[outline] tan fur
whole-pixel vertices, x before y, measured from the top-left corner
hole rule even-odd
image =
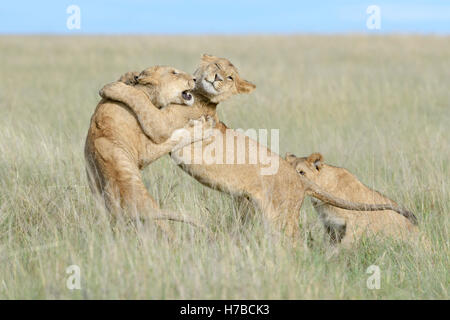
[[[164,134],[149,132],[148,138],[140,128],[134,113],[127,107],[121,103],[106,99],[101,100],[93,114],[85,145],[85,154],[89,184],[97,200],[104,202],[109,211],[116,213],[124,211],[142,218],[151,217],[158,219],[165,217],[172,220],[184,220],[181,216],[161,212],[156,202],[148,193],[142,181],[140,169],[163,155],[195,140],[187,139],[177,129],[183,127],[189,133],[188,138],[193,133],[195,121],[191,121],[194,117],[187,117],[184,122],[177,127],[170,126],[170,119],[178,112],[184,114],[189,113],[190,106],[182,105],[173,105],[173,109],[163,107],[170,103],[191,103],[182,98],[182,91],[194,89],[194,80],[192,76],[170,67],[163,67],[157,66],[145,70],[137,76],[137,73],[128,73],[121,77],[121,81],[135,85],[134,89],[143,95],[146,100],[146,108],[148,113],[153,116],[152,121],[160,121],[165,129]],[[111,84],[104,87],[102,92],[117,87],[126,85],[121,82]],[[205,129],[211,128],[212,124],[203,120],[199,122]]]
[[[185,171],[201,183],[211,188],[237,196],[241,196],[250,200],[261,210],[268,222],[277,228],[283,229],[287,235],[296,239],[299,235],[299,214],[304,196],[304,190],[302,182],[295,174],[295,170],[283,159],[278,155],[242,133],[227,128],[225,124],[221,123],[215,127],[220,129],[223,138],[215,140],[207,146],[218,145],[221,140],[223,153],[221,157],[224,164],[208,164],[203,157],[201,164],[189,163],[183,160],[194,157],[197,149],[206,150],[202,142],[198,142],[184,148],[177,152],[172,153],[172,157],[179,165]],[[272,175],[261,175],[261,168],[267,167],[259,163],[251,164],[248,157],[249,149],[256,149],[261,148],[271,157],[278,157],[279,167],[276,173]],[[226,144],[225,129],[229,130],[227,134],[233,134],[235,142],[234,154],[236,155],[236,141],[242,138],[245,142],[245,163],[238,165],[235,159],[234,164],[225,164],[227,155],[230,151]]]
[[[409,214],[409,218],[392,210],[372,211],[352,211],[342,209],[312,198],[312,203],[325,227],[331,243],[341,243],[345,246],[350,246],[364,234],[388,236],[398,239],[405,240],[417,237],[418,228],[415,224],[415,217]],[[332,166],[324,163],[322,154],[314,153],[307,157],[297,157],[288,153],[285,158],[296,170],[298,174],[315,183],[323,190],[339,198],[349,201],[369,204],[388,203],[398,206],[395,202],[378,192],[367,187],[346,169]]]

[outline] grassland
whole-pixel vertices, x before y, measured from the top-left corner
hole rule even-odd
[[[353,36],[232,37],[92,37],[0,36],[0,298],[9,299],[77,299],[81,298],[194,299],[257,299],[359,299],[449,299],[450,120],[450,38],[426,36]],[[85,177],[83,147],[91,115],[99,99],[97,92],[102,85],[115,79],[125,71],[142,69],[153,64],[167,64],[193,72],[203,52],[226,57],[238,66],[243,76],[257,84],[257,90],[252,95],[236,97],[220,106],[219,113],[224,122],[232,128],[280,128],[280,153],[290,151],[302,156],[319,150],[329,163],[347,167],[369,185],[397,200],[417,213],[421,229],[432,242],[432,249],[426,250],[390,241],[378,242],[366,238],[353,249],[328,260],[321,226],[308,200],[304,204],[299,222],[305,234],[310,231],[315,240],[312,249],[291,249],[270,237],[258,214],[249,214],[235,199],[202,186],[179,169],[166,156],[143,171],[146,185],[163,207],[185,212],[205,222],[212,232],[212,238],[180,224],[175,225],[177,238],[174,244],[156,234],[152,226],[110,225],[108,215],[95,207]],[[381,290],[368,290],[366,268],[374,263],[381,269]],[[81,290],[68,290],[66,268],[77,264],[81,270]]]

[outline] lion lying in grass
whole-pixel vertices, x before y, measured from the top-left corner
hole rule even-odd
[[[314,153],[307,157],[297,157],[291,154],[286,154],[286,159],[296,170],[299,176],[316,184],[325,191],[345,200],[370,204],[381,203],[391,204],[391,210],[374,211],[364,211],[371,208],[361,207],[352,207],[352,211],[339,208],[312,198],[313,205],[326,229],[331,244],[341,244],[346,247],[350,246],[364,234],[388,236],[396,239],[405,240],[416,238],[418,233],[417,220],[413,213],[398,207],[395,202],[376,191],[369,188],[362,183],[351,173],[346,169],[333,166],[324,163],[322,154]],[[389,205],[383,207],[388,209]]]
[[[194,99],[190,92],[194,87],[195,79],[190,75],[171,67],[156,66],[147,69],[140,73],[128,73],[121,77],[121,81],[134,84],[136,90],[147,96],[147,111],[151,116],[148,122],[155,122],[165,126],[165,130],[157,130],[147,132],[148,137],[144,135],[137,122],[134,114],[127,107],[120,103],[105,99],[101,100],[93,114],[85,145],[85,156],[87,164],[87,171],[90,188],[98,200],[104,201],[108,210],[112,212],[124,211],[133,215],[138,213],[141,218],[149,217],[193,222],[192,220],[168,213],[162,213],[153,199],[148,193],[140,174],[140,168],[177,148],[191,143],[195,124],[200,124],[203,128],[210,129],[213,124],[204,120],[192,121],[198,115],[189,112]],[[184,121],[180,126],[170,126],[171,120],[177,112],[186,116]],[[104,91],[115,84],[105,86]],[[155,124],[152,129],[158,129]],[[166,109],[172,112],[167,113]],[[185,129],[176,130],[182,127]]]

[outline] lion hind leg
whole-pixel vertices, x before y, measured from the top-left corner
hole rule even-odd
[[[113,158],[115,166],[112,190],[112,194],[119,194],[120,198],[120,206],[127,215],[131,218],[145,221],[151,219],[154,214],[156,217],[160,210],[159,205],[149,193],[142,180],[141,172],[136,164],[131,160],[126,152],[120,150],[115,153]],[[169,238],[173,238],[173,233],[167,221],[156,219],[154,221]]]
[[[132,218],[135,220],[148,220],[152,215],[157,213],[159,209],[158,204],[147,191],[141,177],[140,170],[130,154],[121,148],[104,138],[100,138],[95,141],[95,155],[86,155],[88,178],[90,186],[95,198],[102,200],[103,207],[106,207],[107,211],[111,213],[114,219],[122,217]],[[155,220],[155,223],[164,231],[170,235],[170,229],[167,221]]]

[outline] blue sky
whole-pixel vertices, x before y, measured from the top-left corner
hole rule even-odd
[[[177,34],[196,34],[301,33],[343,33],[347,32],[366,33],[427,33],[450,34],[450,0],[411,1],[357,1],[353,0],[335,1],[324,0],[318,1],[246,0],[204,1],[156,0],[152,1],[134,0],[68,0],[42,1],[2,0],[0,4],[0,33],[59,33],[63,34],[76,33],[113,34],[124,33]],[[377,30],[369,30],[365,24],[369,16],[366,12],[368,5],[378,5],[381,11],[381,28]],[[81,12],[81,28],[77,30],[70,30],[65,26],[69,15],[66,11],[71,4],[77,5]]]

